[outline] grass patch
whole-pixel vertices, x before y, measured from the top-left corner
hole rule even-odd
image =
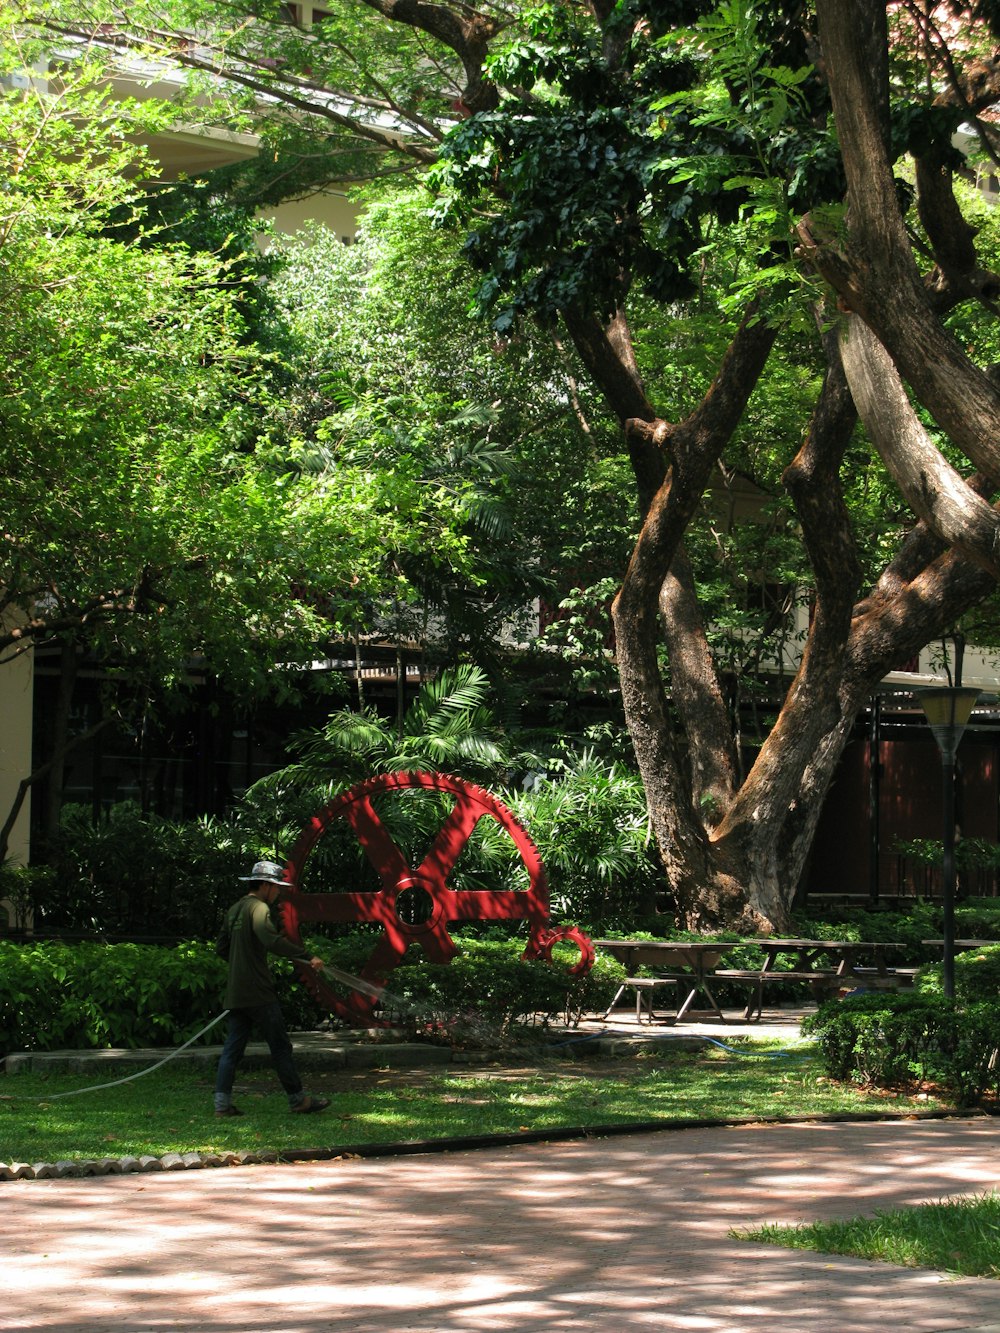
[[[946,1105],[934,1098],[917,1099],[864,1090],[828,1079],[814,1054],[768,1059],[766,1043],[745,1043],[743,1056],[711,1048],[703,1053],[672,1051],[618,1059],[565,1060],[550,1058],[528,1068],[503,1066],[315,1072],[305,1076],[309,1090],[332,1098],[330,1110],[313,1117],[291,1115],[273,1074],[266,1070],[242,1073],[234,1097],[245,1114],[241,1119],[215,1120],[212,1110],[212,1071],[184,1066],[168,1067],[119,1087],[53,1101],[53,1094],[93,1085],[94,1075],[20,1073],[0,1080],[0,1161],[34,1162],[192,1151],[287,1151],[304,1147],[329,1148],[468,1135],[635,1123],[643,1121],[868,1112],[874,1109],[923,1110]]]
[[[992,1194],[877,1212],[872,1217],[788,1227],[766,1225],[756,1229],[730,1233],[736,1238],[779,1245],[783,1247],[864,1258],[903,1266],[931,1269],[955,1275],[1000,1278],[1000,1195]]]

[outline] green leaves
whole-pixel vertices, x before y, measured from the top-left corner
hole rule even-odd
[[[183,231],[145,226],[135,179],[154,170],[132,136],[170,124],[177,108],[110,98],[102,65],[82,57],[65,67],[58,81],[37,79],[19,34],[7,30],[0,53],[8,77],[20,91],[0,97],[0,148],[6,172],[0,204],[0,298],[12,315],[0,332],[0,463],[7,481],[0,547],[0,661],[29,641],[71,640],[141,695],[184,688],[186,664],[197,655],[228,687],[249,697],[274,690],[355,619],[358,598],[379,571],[386,509],[399,504],[399,526],[411,531],[397,485],[392,499],[358,469],[337,479],[294,472],[286,458],[260,445],[261,421],[276,374],[272,354],[247,337],[245,294],[256,273],[222,236],[223,254],[186,245]]]

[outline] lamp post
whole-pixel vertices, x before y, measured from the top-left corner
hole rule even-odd
[[[957,749],[980,692],[971,688],[941,686],[923,689],[916,692],[940,751],[943,771],[943,938],[944,990],[947,997],[954,997],[954,967],[955,945],[954,904],[956,878],[955,855],[955,758]]]

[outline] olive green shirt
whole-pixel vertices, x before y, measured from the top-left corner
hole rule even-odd
[[[248,1008],[277,1001],[277,995],[267,959],[267,954],[272,953],[308,963],[312,955],[303,947],[279,932],[274,924],[268,905],[254,894],[248,894],[233,905],[227,913],[231,937],[228,974],[224,1003],[226,1009]]]

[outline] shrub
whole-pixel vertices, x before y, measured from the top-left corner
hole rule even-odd
[[[953,1089],[960,1105],[976,1105],[989,1095],[995,1098],[1000,1094],[1000,1005],[995,1002],[971,1004],[961,1011],[953,1011],[951,1023],[943,1025],[936,1041],[940,1052],[940,1065],[932,1064],[932,1073]]]
[[[817,1011],[803,1019],[802,1032],[816,1038],[827,1071],[832,1077],[868,1085],[891,1087],[910,1081],[922,1071],[929,1044],[945,1009],[944,1003],[934,997],[910,993],[898,994],[864,994],[822,1004]]]
[[[182,1045],[222,1009],[226,967],[208,943],[191,941],[171,948],[153,945],[51,942],[29,946],[0,940],[0,1051]],[[432,1015],[449,1020],[456,1041],[505,1037],[515,1022],[538,1015],[545,1021],[561,1013],[573,1015],[609,1002],[623,969],[609,960],[599,960],[590,974],[573,978],[565,966],[520,960],[524,939],[500,940],[460,939],[457,957],[448,966],[433,966],[413,956],[388,976],[388,1016],[401,1016],[416,1032]],[[270,960],[280,1000],[290,1028],[309,1030],[324,1016],[295,976],[291,961],[277,957]],[[356,975],[371,952],[374,935],[358,935],[337,940],[309,940],[306,945],[344,970]],[[205,1042],[219,1041],[218,1030],[203,1037]]]
[[[0,907],[0,933],[5,929],[23,929],[31,924],[37,905],[45,901],[52,891],[55,879],[55,871],[49,866],[24,866],[7,860],[0,867],[0,900],[6,900],[8,906]]]
[[[924,939],[940,937],[942,928],[940,907],[918,899],[904,911],[872,911],[860,908],[832,905],[827,908],[823,919],[813,919],[803,914],[795,914],[793,931],[805,938],[836,938],[865,941],[898,941],[902,947],[899,959],[888,961],[911,962],[932,958],[933,950],[922,943]]]
[[[524,939],[478,939],[467,937],[457,939],[458,953],[447,966],[435,966],[408,954],[407,961],[390,974],[387,984],[387,1005],[406,1015],[440,1014],[445,1028],[461,1043],[472,1041],[489,1045],[507,1037],[516,1023],[538,1019],[545,1023],[560,1014],[575,1022],[583,1011],[602,1010],[610,1001],[624,974],[622,966],[609,958],[598,958],[585,976],[572,976],[568,967],[577,955],[574,949],[555,949],[553,963],[522,959]]]
[[[28,946],[0,940],[0,1045],[4,1052],[15,1049],[46,1050],[65,1048],[130,1047],[180,1044],[198,1031],[221,1006],[225,967],[207,944],[187,943],[170,950],[148,945],[48,942]]]
[[[246,847],[233,827],[211,818],[177,822],[143,812],[135,802],[123,802],[113,807],[95,824],[87,807],[66,806],[52,855],[51,880],[37,896],[36,928],[110,934],[165,935],[183,938],[214,935],[224,910],[239,893],[236,877],[260,854],[256,846]]]
[[[803,1021],[803,1033],[815,1036],[828,1074],[835,1079],[857,1082],[865,1086],[899,1087],[927,1078],[939,1083],[962,1105],[972,1105],[1000,1091],[1000,1075],[996,1054],[1000,1046],[1000,1003],[978,1003],[962,1006],[935,994],[867,994],[825,1004]]]
[[[965,950],[956,954],[954,960],[955,1000],[962,1004],[974,1004],[980,1002],[992,1002],[1000,1006],[1000,943],[973,950]],[[943,964],[939,963],[920,969],[914,985],[924,994],[943,995]]]
[[[600,933],[615,927],[629,929],[641,912],[647,912],[665,886],[651,838],[645,796],[639,778],[619,764],[606,764],[586,755],[552,776],[539,777],[526,792],[501,793],[538,846],[550,880],[553,915],[561,920],[589,922]]]
[[[956,932],[959,937],[982,939],[994,939],[1000,941],[1000,901],[993,899],[969,899],[957,905],[955,910]]]

